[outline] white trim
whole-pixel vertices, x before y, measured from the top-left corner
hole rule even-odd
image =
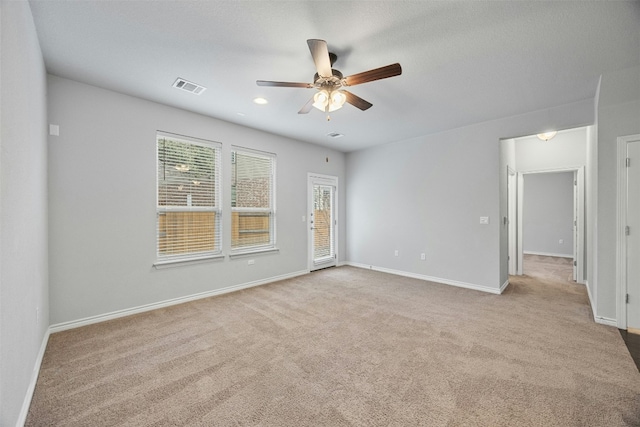
[[[599,324],[615,327],[617,327],[617,320],[615,319],[600,316],[596,316],[595,318],[594,316],[594,321]]]
[[[270,247],[268,248],[257,249],[251,250],[246,250],[239,252],[233,252],[229,254],[229,258],[232,259],[238,258],[255,255],[259,255],[271,253],[278,253],[280,248],[274,247]]]
[[[524,200],[523,196],[524,182],[524,175],[520,171],[517,175],[517,182],[516,199],[517,197],[516,216],[517,227],[516,242],[517,260],[516,271],[516,275],[523,275],[523,235],[523,212]]]
[[[555,257],[569,258],[573,259],[573,255],[571,254],[566,254],[552,253],[533,251],[523,251],[523,254],[532,255],[546,256]]]
[[[508,280],[499,288],[493,288],[482,285],[440,278],[414,273],[380,267],[352,262],[347,262],[344,264],[351,266],[364,269],[368,269],[381,272],[427,281],[464,288],[479,291],[495,294],[500,294],[506,286],[505,284],[508,284]]]
[[[626,165],[627,149],[627,144],[635,141],[640,140],[640,134],[617,137],[617,213],[616,236],[616,313],[617,321],[616,326],[620,329],[627,330],[627,305],[626,301],[627,287],[627,250],[625,228],[627,224],[627,169]]]
[[[501,286],[499,290],[499,292],[501,295],[509,284],[509,279],[507,279]]]
[[[518,259],[517,252],[517,197],[518,179],[517,172],[509,166],[507,164],[507,214],[508,222],[507,226],[508,242],[508,275],[515,275],[517,272]]]
[[[186,265],[203,263],[218,260],[226,258],[224,254],[214,254],[200,257],[168,259],[154,262],[153,266],[157,269],[161,269],[173,267],[177,267]]]
[[[617,212],[616,235],[616,315],[618,319],[617,325],[620,329],[627,330],[627,317],[626,302],[622,299],[624,294],[626,300],[627,287],[626,284],[626,239],[622,231],[626,224],[626,193],[627,189],[626,180],[626,147],[627,141],[623,138],[617,138]]]
[[[254,281],[190,295],[139,306],[75,320],[56,324],[50,326],[50,332],[53,333],[114,319],[166,307],[201,299],[228,293],[244,289],[292,278],[303,275],[308,274],[308,271],[304,270]]]
[[[40,348],[35,361],[31,377],[18,418],[16,422],[16,427],[21,427],[25,424],[35,389],[41,366],[51,331],[51,327],[45,331]]]
[[[594,304],[594,300],[590,288],[588,281],[585,281],[585,287],[586,287],[589,300],[592,313],[593,319],[595,323],[601,324],[609,326],[618,327],[618,320],[609,318],[602,316],[598,316],[596,313],[596,308]]]
[[[596,315],[596,308],[594,303],[595,301],[593,298],[588,281],[585,281],[585,283],[587,290],[588,297],[590,304],[591,309],[594,320],[597,316]]]
[[[548,173],[565,172],[569,172],[576,171],[584,167],[584,165],[577,165],[575,166],[570,166],[558,168],[541,169],[527,170],[520,170],[517,172],[524,174],[531,174]]]

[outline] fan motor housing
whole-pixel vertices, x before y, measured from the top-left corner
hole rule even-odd
[[[314,85],[317,87],[338,87],[342,86],[343,74],[338,70],[332,68],[332,76],[327,78],[320,77],[318,73],[315,73],[314,78]]]

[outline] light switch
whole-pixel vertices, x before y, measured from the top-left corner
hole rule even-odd
[[[51,124],[49,126],[49,134],[52,136],[59,136],[59,125]]]
[[[484,225],[488,225],[489,223],[489,217],[488,217],[482,216],[484,217],[480,217],[480,224]]]

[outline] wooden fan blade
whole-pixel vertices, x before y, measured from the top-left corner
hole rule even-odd
[[[307,42],[319,76],[324,77],[331,77],[332,75],[331,64],[327,45],[326,41],[317,39],[308,39]]]
[[[257,80],[256,82],[258,86],[284,87],[307,88],[313,88],[313,85],[309,83],[284,82],[283,82]]]
[[[313,107],[314,100],[313,96],[301,109],[298,113],[299,114],[306,114],[310,112]]]
[[[363,111],[364,111],[370,108],[374,104],[372,104],[367,101],[348,91],[344,90],[341,91],[346,95],[346,102],[358,108]]]
[[[402,69],[399,63],[389,65],[349,76],[344,79],[346,86],[352,86],[390,77],[401,75]]]

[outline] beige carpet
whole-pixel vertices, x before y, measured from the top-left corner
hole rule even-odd
[[[584,286],[528,276],[513,280],[503,295],[499,296],[349,267],[329,269],[285,281],[51,335],[26,426],[553,426],[611,426],[640,425],[640,376],[616,329],[593,323]]]

